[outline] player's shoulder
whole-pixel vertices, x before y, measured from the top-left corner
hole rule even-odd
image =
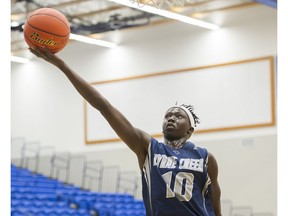
[[[200,153],[203,157],[207,157],[209,153],[207,149],[204,147],[199,146],[190,141],[187,142],[187,143],[193,151],[196,151]]]
[[[156,151],[160,150],[161,152],[161,149],[165,149],[166,147],[166,145],[162,142],[152,137],[151,140],[150,144],[150,148],[152,151]]]

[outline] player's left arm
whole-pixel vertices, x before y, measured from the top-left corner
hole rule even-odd
[[[208,166],[207,170],[211,181],[211,198],[214,210],[216,216],[221,216],[221,204],[220,200],[221,192],[220,186],[218,180],[218,167],[217,162],[214,156],[210,153],[209,152],[208,159]]]

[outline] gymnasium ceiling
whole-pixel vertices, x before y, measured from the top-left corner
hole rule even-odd
[[[103,35],[115,32],[130,30],[136,31],[141,28],[148,28],[157,25],[163,25],[173,20],[128,7],[123,5],[109,0],[11,0],[11,54],[20,56],[22,52],[27,52],[27,46],[23,38],[22,26],[30,12],[42,7],[50,7],[58,10],[65,14],[70,23],[72,33],[93,37],[101,38]],[[264,7],[277,11],[277,0],[166,0],[160,8],[163,9],[202,20],[211,23],[219,25],[227,25],[233,19],[238,19],[242,16],[246,16],[245,9],[250,8],[257,10],[258,7]],[[162,0],[141,0],[148,4],[154,2],[161,4]],[[178,2],[182,1],[183,5],[169,5],[169,2]],[[12,22],[18,22],[18,25],[12,27]],[[130,0],[135,2],[136,0]]]

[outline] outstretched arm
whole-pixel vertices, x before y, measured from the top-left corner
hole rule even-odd
[[[214,210],[216,216],[221,216],[221,205],[220,201],[221,191],[218,181],[218,167],[217,162],[214,156],[210,153],[209,152],[208,159],[208,169],[207,169],[211,182],[211,197],[212,203]]]
[[[62,71],[85,100],[100,112],[108,122],[113,129],[117,134],[127,145],[130,149],[136,153],[139,162],[139,166],[142,167],[145,159],[149,143],[151,138],[148,134],[141,130],[133,127],[126,117],[113,106],[92,86],[83,79],[66,64],[62,59],[55,55],[51,53],[48,49],[44,48],[43,50],[35,47],[29,47],[31,52],[38,57],[43,59],[52,64],[58,68]]]

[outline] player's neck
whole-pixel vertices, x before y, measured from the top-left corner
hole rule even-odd
[[[183,138],[176,140],[169,140],[165,138],[164,139],[164,143],[169,146],[173,148],[178,149],[180,148],[186,143],[187,139],[188,138],[184,137]]]

